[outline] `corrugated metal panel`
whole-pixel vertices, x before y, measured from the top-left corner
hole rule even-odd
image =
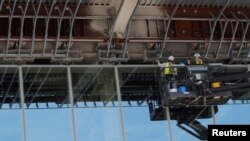
[[[221,7],[229,0],[183,0],[181,4],[183,6],[194,6],[201,7],[199,6],[205,7],[203,6],[210,7]],[[176,5],[178,1],[179,0],[155,0],[155,3],[154,0],[142,0],[141,2],[141,6],[153,6],[147,3],[154,3],[153,5],[161,6],[166,5]],[[229,7],[250,7],[250,0],[231,0]]]
[[[82,3],[86,5],[99,5],[97,6],[106,5],[110,5],[110,3],[114,0],[82,0]],[[52,0],[31,0],[31,2],[38,3],[41,1],[42,1],[46,3],[51,3],[54,1]],[[58,3],[62,4],[66,2],[66,0],[56,0],[56,3]],[[79,0],[70,0],[70,3],[73,4],[77,4]],[[19,3],[24,3],[28,0],[15,0]],[[9,3],[16,1],[14,0],[5,0],[7,2],[11,2]]]
[[[205,7],[203,6],[210,7],[221,7],[229,0],[182,0],[181,6],[190,6]],[[141,0],[141,6],[161,6],[172,5],[176,5],[178,1],[179,0]],[[83,2],[82,3],[86,5],[96,5],[100,6],[105,5],[103,6],[110,5],[114,0],[83,0]],[[228,6],[229,7],[234,7],[238,8],[241,7],[241,8],[245,7],[249,8],[250,6],[250,0],[231,0],[231,1]],[[71,0],[70,2],[71,4],[75,4],[78,3],[78,0]],[[56,0],[57,3],[64,3],[67,1],[65,0]],[[16,0],[19,3],[24,3],[28,0]],[[51,3],[54,1],[52,0],[41,0],[44,1],[46,3]],[[40,0],[31,0],[31,2],[38,3],[39,3]],[[7,2],[14,2],[15,0],[4,0]]]

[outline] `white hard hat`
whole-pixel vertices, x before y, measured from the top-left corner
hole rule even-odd
[[[168,59],[170,61],[174,61],[174,56],[169,56]]]
[[[194,56],[195,57],[200,57],[200,54],[199,53],[195,53]]]

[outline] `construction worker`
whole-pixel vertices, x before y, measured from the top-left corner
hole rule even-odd
[[[174,63],[174,56],[169,56],[168,59],[168,61],[164,63],[165,68],[164,69],[164,74],[167,86],[167,89],[172,90],[174,93],[176,89],[177,92],[176,86],[175,77],[177,74],[177,68],[172,67],[172,66]],[[158,64],[160,64],[159,60],[157,60]]]
[[[194,60],[191,62],[189,59],[187,63],[189,65],[193,64],[198,65],[203,65],[204,63],[202,59],[201,60],[201,55],[199,53],[195,53],[194,56]]]
[[[199,57],[202,56],[198,53],[195,53],[194,56],[195,60],[195,64],[198,65],[203,65],[203,60]]]
[[[171,75],[174,76],[172,75],[177,75],[177,69],[172,67],[171,67],[174,63],[174,56],[170,56],[169,55],[168,60],[165,64],[164,74],[167,75],[165,76]]]

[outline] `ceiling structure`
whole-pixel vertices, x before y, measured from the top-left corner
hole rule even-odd
[[[229,99],[234,103],[240,101],[244,104],[249,104],[250,95],[249,90],[250,65],[246,64],[250,61],[250,21],[249,0],[0,0],[0,103],[0,109],[22,109],[23,123],[25,119],[24,109],[63,108],[72,108],[95,107],[118,107],[122,116],[121,106],[130,106],[149,106],[151,120],[176,119],[195,115],[194,119],[199,118],[211,118],[218,112],[217,105],[230,104]],[[164,94],[170,94],[161,89],[165,89],[165,81],[161,78],[162,66],[155,64],[158,59],[163,60],[170,55],[174,55],[177,63],[193,56],[195,52],[199,53],[209,62],[206,68],[205,74],[213,76],[224,76],[223,85],[230,88],[230,96],[217,94],[201,96],[195,95],[181,95],[179,99],[174,94],[174,99],[167,99]],[[198,66],[190,66],[197,70],[202,69]],[[209,114],[201,115],[204,111]],[[233,76],[233,80],[227,79]],[[75,116],[72,111],[72,119]]]
[[[250,18],[250,11],[247,9],[250,5],[250,1],[242,0],[208,0],[204,1],[196,0],[108,0],[1,0],[0,5],[0,61],[5,64],[14,63],[27,63],[35,64],[44,63],[48,64],[61,63],[90,64],[104,64],[116,62],[127,63],[154,63],[156,59],[168,57],[170,54],[180,58],[192,57],[193,53],[198,52],[204,57],[212,62],[235,63],[245,63],[249,61],[249,41],[250,35],[249,30]]]

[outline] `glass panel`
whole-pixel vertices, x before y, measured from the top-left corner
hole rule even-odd
[[[150,141],[164,141],[168,140],[168,127],[165,115],[166,114],[162,115],[160,95],[158,84],[158,79],[159,75],[158,75],[160,71],[159,68],[143,67],[132,67],[128,68],[121,67],[119,70],[119,77],[121,89],[122,103],[124,115],[124,121],[127,141],[135,141],[139,140]]]
[[[75,105],[77,135],[78,141],[84,141],[88,140],[93,141],[121,141],[122,139],[118,103],[116,89],[115,84],[114,69],[113,67],[109,68],[97,67],[92,67],[88,68],[71,68],[72,76],[73,90],[73,94]]]
[[[0,115],[0,121],[1,126],[0,131],[0,136],[1,140],[16,141],[20,141],[23,139],[22,132],[23,134],[22,125],[22,116],[20,108],[20,98],[19,87],[18,68],[11,68],[7,67],[9,68],[0,68],[0,92],[1,90],[0,97],[1,106]]]
[[[219,106],[219,111],[216,115],[216,122],[219,124],[250,124],[250,121],[248,117],[250,116],[250,112],[248,112],[249,110],[250,105],[248,104],[239,104],[235,105],[227,105]]]
[[[27,134],[28,141],[34,141],[32,140],[41,141],[56,141],[54,140],[66,141],[73,140],[73,133],[71,111],[68,107],[69,107],[69,101],[67,77],[66,68],[56,68],[40,67],[38,68],[34,67],[30,68],[28,67],[23,69],[24,85],[24,93],[26,106]]]

